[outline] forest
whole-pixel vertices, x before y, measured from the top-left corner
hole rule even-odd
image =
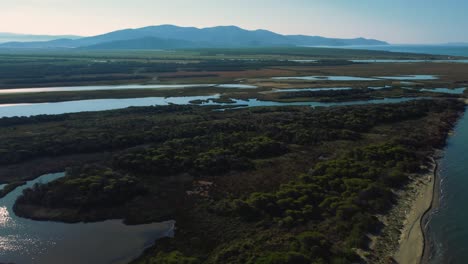
[[[133,263],[353,263],[362,258],[357,249],[367,250],[369,242],[368,234],[378,233],[382,225],[375,216],[388,211],[395,203],[394,191],[403,188],[410,177],[423,172],[434,149],[443,147],[448,132],[465,106],[461,101],[446,99],[420,100],[392,105],[368,105],[328,108],[292,107],[276,107],[213,111],[215,107],[180,106],[138,107],[114,111],[20,118],[4,118],[0,120],[0,150],[15,155],[0,155],[2,164],[13,165],[46,156],[52,158],[79,153],[112,152],[110,158],[67,168],[65,177],[45,185],[37,185],[25,191],[13,208],[18,215],[35,219],[75,222],[122,218],[130,225],[172,219],[177,221],[176,237],[159,240]],[[209,188],[200,191],[200,182],[210,182]]]

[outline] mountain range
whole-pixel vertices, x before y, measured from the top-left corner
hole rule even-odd
[[[38,49],[51,48],[98,49],[100,50],[117,49],[171,49],[194,48],[217,48],[258,47],[291,46],[337,46],[360,45],[387,45],[387,42],[372,39],[358,38],[350,39],[328,38],[317,36],[295,35],[283,35],[265,30],[247,30],[234,26],[221,26],[208,28],[180,27],[172,25],[161,25],[159,26],[152,26],[134,29],[127,29],[115,31],[100,35],[75,39],[67,38],[60,38],[48,41],[16,42],[11,42],[0,44],[0,48],[34,48]]]
[[[43,41],[49,41],[57,39],[65,38],[70,39],[76,39],[81,38],[83,37],[72,35],[42,35],[22,34],[0,32],[0,43],[13,42],[22,42]]]

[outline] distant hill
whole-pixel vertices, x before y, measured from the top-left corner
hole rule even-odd
[[[348,39],[327,38],[316,36],[294,35],[283,35],[265,30],[256,30],[252,31],[233,26],[223,26],[199,29],[194,27],[181,27],[170,25],[162,25],[160,26],[152,26],[135,29],[128,29],[120,30],[96,36],[77,39],[60,39],[51,41],[37,42],[13,42],[0,44],[0,48],[70,48],[93,49],[162,49],[193,48],[256,47],[289,46],[337,46],[360,45],[387,45],[388,43],[382,41],[362,38]]]
[[[117,40],[119,41],[106,42],[85,47],[85,49],[92,50],[92,49],[99,50],[108,50],[139,49],[177,49],[186,48],[203,47],[192,42],[180,40],[166,39],[157,38],[153,37],[145,37],[141,38],[126,40]]]
[[[13,42],[22,42],[49,41],[59,39],[76,39],[81,38],[83,37],[71,35],[38,35],[22,34],[8,33],[0,32],[0,43]]]

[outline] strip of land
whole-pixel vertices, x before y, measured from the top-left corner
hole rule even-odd
[[[395,254],[395,260],[399,263],[416,264],[420,262],[423,252],[425,244],[422,224],[423,216],[431,209],[434,194],[437,170],[437,165],[435,160],[430,171],[430,172],[419,179],[414,184],[415,199],[410,210],[407,212],[403,230],[401,235],[400,246],[398,250]]]

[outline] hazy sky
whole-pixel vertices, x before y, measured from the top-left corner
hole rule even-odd
[[[359,37],[375,38],[395,43],[428,43],[451,42],[468,42],[468,0],[463,0],[0,0],[0,32],[7,32],[41,34],[74,34],[88,36],[124,28],[133,28],[151,25],[168,24],[187,26],[206,27],[220,25],[235,25],[248,29],[266,29],[285,34],[302,34],[344,38]]]

